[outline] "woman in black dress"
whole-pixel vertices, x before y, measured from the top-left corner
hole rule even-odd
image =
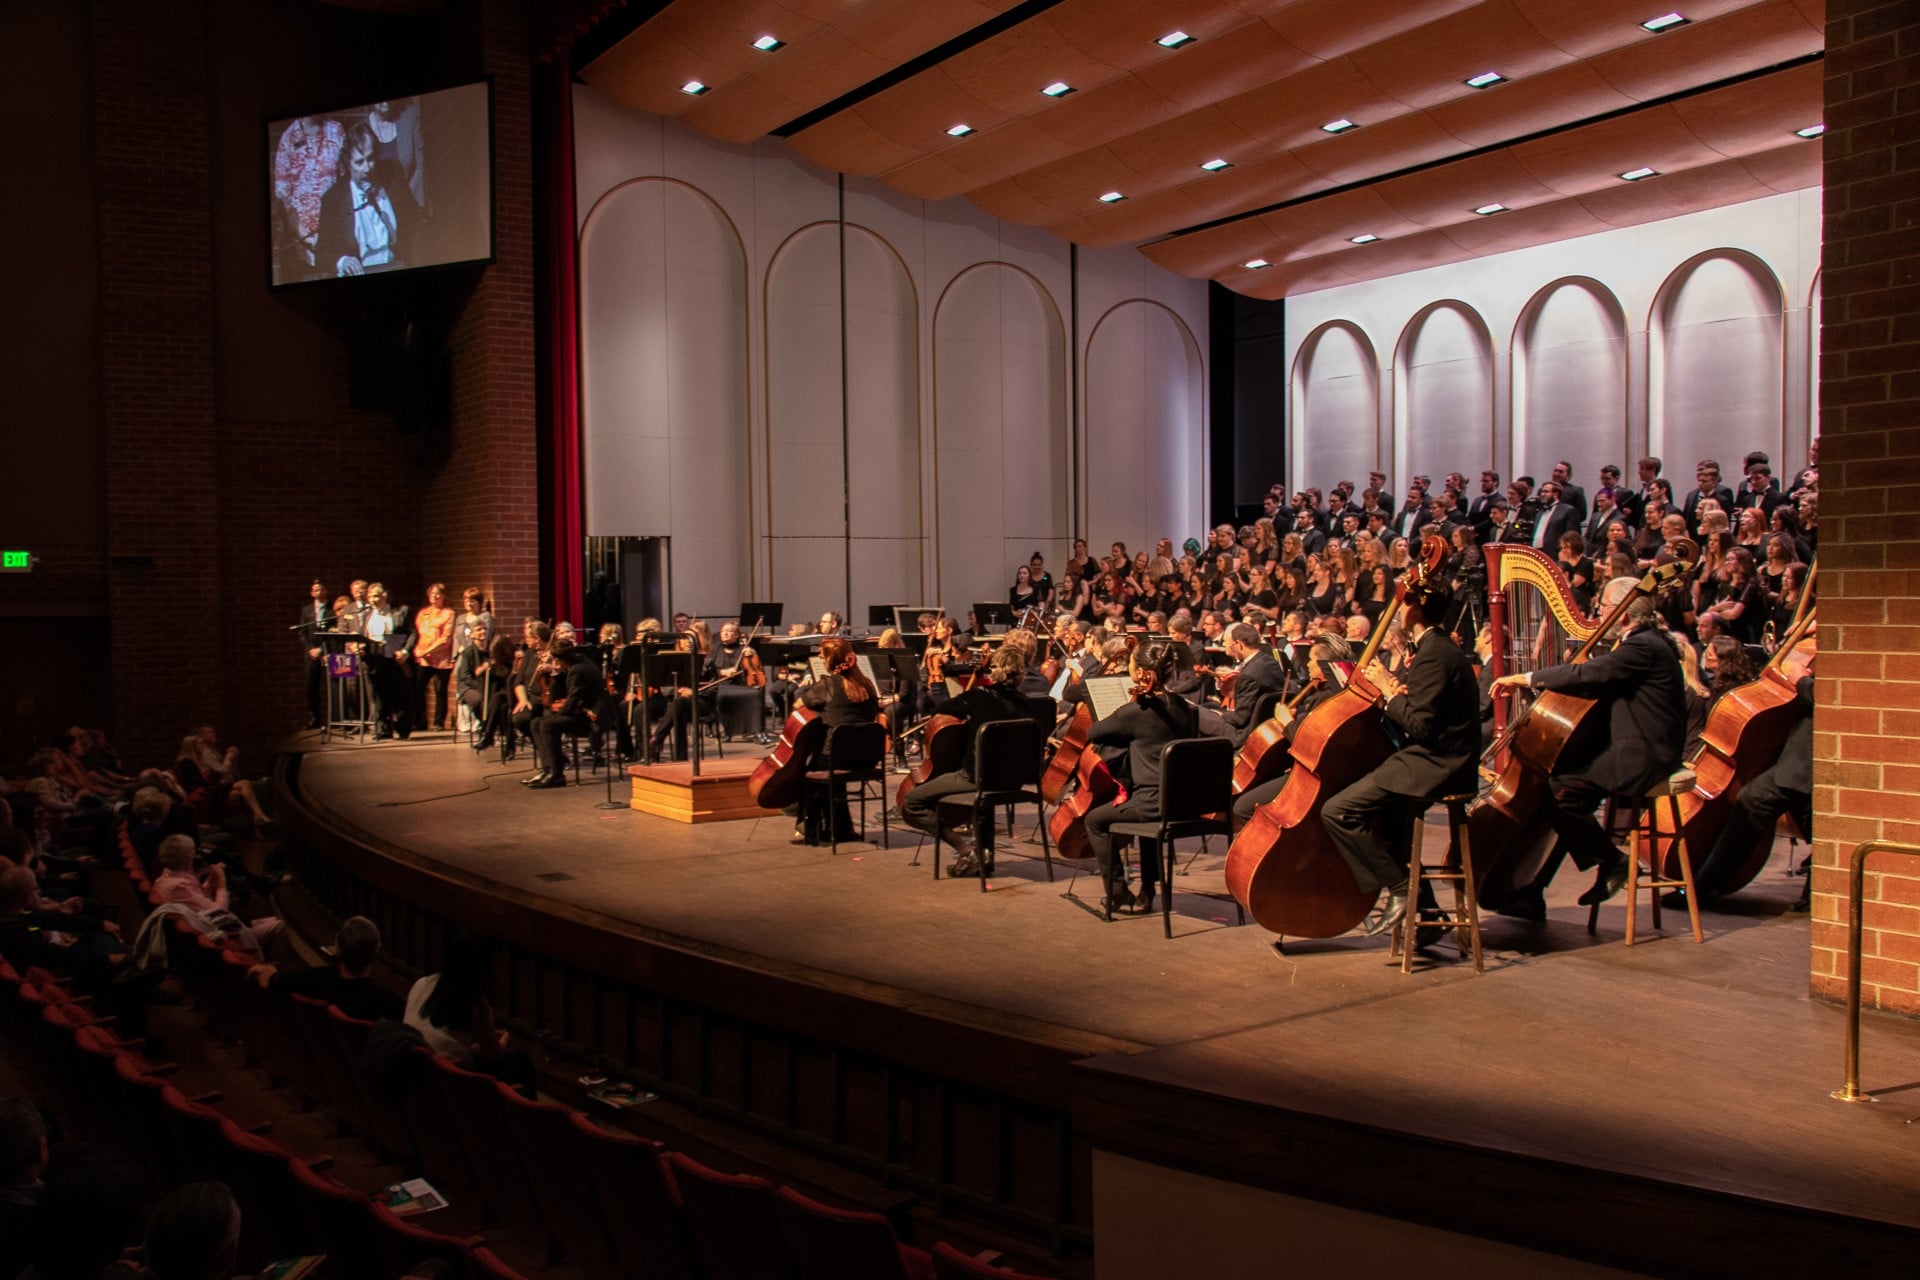
[[[828,673],[805,688],[799,697],[802,705],[818,714],[832,732],[840,726],[873,723],[879,712],[880,701],[877,690],[859,667],[851,642],[841,637],[830,637],[822,643],[820,655]],[[852,820],[845,798],[835,793],[830,809],[823,801],[827,793],[810,785],[803,792],[800,820],[793,837],[793,843],[830,844],[833,833],[827,826],[830,817],[842,840],[852,837]],[[877,766],[883,758],[877,741],[872,759],[850,760],[843,749],[838,763],[841,768]],[[828,768],[828,740],[824,736],[807,766],[810,771]]]

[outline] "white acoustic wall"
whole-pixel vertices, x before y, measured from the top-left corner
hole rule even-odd
[[[582,338],[588,388],[584,406],[588,535],[655,534],[672,538],[674,608],[725,615],[742,600],[779,599],[792,619],[835,607],[862,624],[869,604],[936,602],[959,614],[977,599],[1003,600],[1016,564],[1038,549],[1058,571],[1078,530],[1099,541],[1193,534],[1206,520],[1206,284],[1163,272],[1131,249],[1081,253],[1044,230],[1001,222],[964,199],[932,204],[809,166],[778,139],[734,147],[575,89],[575,171],[581,219]],[[1088,362],[1137,388],[1124,402],[1086,403]],[[1104,466],[1121,453],[1147,459],[1152,478]],[[674,469],[690,450],[709,464],[696,478]]]
[[[1696,461],[1716,455],[1724,476],[1737,476],[1743,452],[1757,447],[1780,459],[1784,416],[1784,310],[1780,284],[1771,269],[1755,256],[1739,251],[1715,250],[1683,265],[1668,278],[1654,304],[1651,332],[1649,449],[1666,460],[1677,491],[1684,492]]]
[[[1531,298],[1522,312],[1513,339],[1513,472],[1544,479],[1560,459],[1571,463],[1576,481],[1589,490],[1601,464],[1623,465],[1629,451],[1627,405],[1627,343],[1624,314],[1612,292],[1595,280],[1575,277],[1553,282]],[[1632,481],[1633,471],[1627,467],[1622,478]]]
[[[681,182],[645,178],[618,186],[593,206],[585,222],[580,246],[583,414],[597,426],[584,437],[588,528],[597,536],[671,536],[675,596],[700,594],[695,583],[739,583],[746,577],[749,536],[747,278],[744,250],[733,224],[711,198]]]
[[[1193,433],[1182,428],[1201,419],[1203,389],[1202,357],[1194,337],[1176,314],[1158,303],[1133,299],[1116,305],[1094,323],[1085,358],[1085,408],[1087,484],[1086,528],[1097,531],[1102,545],[1121,540],[1131,548],[1151,548],[1159,537],[1172,537],[1177,544],[1199,530],[1192,497],[1202,474],[1202,457],[1193,447]]]
[[[1341,478],[1351,478],[1364,488],[1368,472],[1378,468],[1378,422],[1380,410],[1380,369],[1374,347],[1363,331],[1349,322],[1337,320],[1325,323],[1308,334],[1295,354],[1291,382],[1291,455],[1294,474],[1314,478],[1297,482],[1295,489],[1311,484],[1326,489]]]
[[[939,300],[933,319],[935,468],[937,479],[938,593],[951,612],[979,601],[1004,600],[1014,565],[1035,550],[1059,546],[1068,535],[1067,359],[1064,326],[1052,300],[1032,276],[1005,263],[987,263],[962,271]]]
[[[1602,462],[1627,468],[1649,451],[1664,458],[1675,487],[1686,488],[1699,457],[1716,456],[1733,471],[1749,448],[1768,450],[1777,476],[1801,466],[1814,426],[1821,196],[1813,189],[1292,298],[1287,303],[1292,418],[1288,484],[1295,489],[1359,476],[1374,437],[1382,441],[1397,499],[1410,473],[1493,470],[1542,478],[1561,456],[1574,464],[1575,479],[1591,492]],[[1393,364],[1371,401],[1357,373],[1365,350],[1381,352]],[[1471,333],[1483,323],[1491,345],[1481,356],[1471,352]],[[1488,428],[1477,434],[1466,427],[1484,416]]]
[[[1459,464],[1457,459],[1485,456],[1492,450],[1494,361],[1491,340],[1484,319],[1464,303],[1448,300],[1429,305],[1410,322],[1399,343],[1395,364],[1395,464],[1391,477],[1404,490],[1408,476],[1426,474],[1436,483]],[[1364,487],[1365,475],[1330,477],[1351,480]]]

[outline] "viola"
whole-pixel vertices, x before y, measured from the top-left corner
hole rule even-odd
[[[828,726],[819,714],[802,706],[796,706],[784,724],[779,742],[769,754],[759,762],[748,782],[748,797],[763,808],[778,809],[799,801],[803,790],[807,764],[825,738]]]
[[[1365,918],[1377,895],[1360,892],[1347,865],[1327,833],[1322,811],[1327,800],[1378,767],[1394,750],[1378,705],[1379,695],[1363,677],[1359,677],[1315,707],[1298,726],[1290,753],[1296,762],[1278,798],[1258,808],[1230,845],[1225,871],[1229,892],[1264,927],[1277,934],[1304,937],[1331,937],[1348,931]],[[1423,540],[1419,563],[1408,569],[1356,665],[1363,673],[1375,659],[1389,624],[1412,590],[1422,587],[1445,560],[1446,541],[1433,535]]]
[[[938,774],[955,771],[964,762],[967,743],[967,721],[953,716],[935,714],[926,721],[922,734],[922,759],[912,772],[903,778],[896,795],[896,805],[902,805],[910,791]]]
[[[1550,779],[1560,761],[1579,743],[1582,750],[1592,734],[1605,732],[1604,717],[1592,715],[1598,700],[1564,692],[1545,691],[1507,725],[1482,758],[1501,762],[1490,791],[1470,805],[1468,814],[1478,893],[1482,903],[1496,910],[1536,880],[1553,846],[1554,835],[1544,802],[1550,795]],[[1627,606],[1639,596],[1654,594],[1666,583],[1682,575],[1690,566],[1676,562],[1651,570],[1620,600],[1571,658],[1574,663],[1583,663],[1626,614]]]
[[[1048,819],[1048,833],[1058,857],[1086,861],[1094,856],[1087,839],[1085,819],[1093,809],[1103,804],[1124,802],[1126,791],[1113,772],[1101,748],[1088,746],[1081,751],[1075,766],[1073,790],[1066,800],[1058,805]]]
[[[1057,806],[1068,784],[1074,777],[1093,722],[1090,706],[1084,701],[1077,705],[1059,739],[1058,745],[1042,777],[1039,790],[1045,803]]]

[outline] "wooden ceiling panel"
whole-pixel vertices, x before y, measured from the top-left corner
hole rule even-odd
[[[1442,226],[1464,220],[1477,207],[1497,202],[1514,211],[1550,201],[1558,195],[1531,175],[1510,151],[1497,151],[1474,156],[1378,184],[1383,199],[1412,222],[1429,227]]]
[[[1162,0],[1069,0],[1044,15],[1088,56],[1118,67],[1133,68],[1154,64],[1180,51],[1168,51],[1155,43],[1159,37],[1178,27],[1203,44],[1230,38],[1231,33],[1256,21],[1232,5],[1216,0],[1182,0],[1177,6]]]
[[[1777,0],[1772,3],[1753,5],[1708,22],[1702,21],[1591,59],[1596,71],[1625,95],[1639,102],[1662,97],[1821,51],[1825,32],[1809,25],[1792,4]]]
[[[1607,226],[1575,200],[1562,199],[1492,217],[1476,217],[1441,229],[1433,234],[1441,236],[1458,250],[1460,257],[1480,256],[1606,230]]]
[[[1470,148],[1500,144],[1531,132],[1597,116],[1632,106],[1633,102],[1598,75],[1589,64],[1582,62],[1559,67],[1537,76],[1520,79],[1428,109],[1427,114],[1436,124]]]
[[[1656,0],[1623,3],[1619,0],[1513,0],[1520,14],[1541,36],[1577,58],[1588,59],[1625,45],[1654,41],[1673,41],[1691,29],[1684,27],[1661,33],[1649,33],[1639,26],[1640,22],[1668,11]],[[1694,26],[1753,5],[1753,0],[1687,0],[1679,6]]]
[[[1773,192],[1797,191],[1820,185],[1822,180],[1823,148],[1818,142],[1796,139],[1779,149],[1743,157],[1738,161],[1756,180]]]
[[[1084,91],[1107,82],[1124,73],[1122,69],[1094,59],[1078,47],[1043,15],[948,61],[943,68],[960,88],[981,101],[991,102],[1012,117],[1033,109],[1043,87],[1059,80]]]
[[[1491,0],[1349,54],[1356,67],[1380,89],[1415,110],[1486,92],[1466,86],[1465,79],[1494,69],[1511,79],[1540,74],[1573,59],[1533,31],[1520,17],[1511,0]]]
[[[1725,156],[1747,155],[1784,145],[1793,130],[1818,122],[1823,110],[1823,66],[1809,63],[1760,79],[1673,103],[1671,108],[1679,120],[1703,143]]]
[[[1399,35],[1408,30],[1473,8],[1483,0],[1327,0],[1298,0],[1268,17],[1267,22],[1282,36],[1311,56],[1323,60],[1335,59]]]
[[[1670,105],[1649,109],[1574,130],[1557,133],[1511,148],[1511,154],[1533,177],[1562,196],[1600,190],[1622,180],[1617,175],[1648,166],[1663,175],[1712,164],[1722,156],[1698,140]]]
[[[1317,64],[1295,76],[1221,103],[1219,109],[1243,131],[1276,146],[1299,148],[1328,137],[1320,127],[1338,118],[1350,119],[1364,127],[1404,112],[1402,105],[1368,79],[1351,59],[1342,57]]]
[[[1342,185],[1441,159],[1461,151],[1459,141],[1422,113],[1415,113],[1333,137],[1293,152],[1303,165],[1326,180],[1329,185]]]
[[[1224,99],[1248,92],[1299,73],[1317,62],[1262,23],[1253,23],[1219,40],[1198,44],[1178,57],[1160,58],[1134,72],[1142,81],[1166,97],[1190,109],[1209,108]]]
[[[968,138],[965,146],[953,146],[887,171],[884,181],[927,199],[942,199],[964,194],[970,195],[1028,169],[1071,156],[1074,149],[1046,135],[1031,117],[1010,122],[986,137]],[[1010,151],[1033,158],[1035,165],[1009,166],[996,158],[999,151]],[[955,175],[949,182],[944,175]],[[943,175],[937,180],[929,175]]]

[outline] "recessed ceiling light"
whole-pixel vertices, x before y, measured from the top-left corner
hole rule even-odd
[[[1640,24],[1645,30],[1655,33],[1660,33],[1687,24],[1690,20],[1677,12],[1671,12],[1664,15],[1648,19]]]
[[[1372,243],[1377,241],[1379,237],[1370,233],[1365,233],[1351,238],[1350,242],[1357,245],[1362,245]]]
[[[1488,216],[1507,211],[1507,207],[1502,204],[1496,202],[1477,207],[1472,211],[1478,215]]]
[[[1659,171],[1649,167],[1641,167],[1618,174],[1620,178],[1627,181],[1639,181],[1654,176],[1658,176]]]
[[[1063,97],[1075,92],[1075,88],[1063,82],[1056,81],[1039,90],[1043,95],[1055,98]]]
[[[1352,120],[1344,118],[1340,118],[1326,123],[1321,126],[1322,130],[1330,134],[1339,134],[1358,127]]]
[[[785,43],[772,35],[764,35],[753,41],[753,47],[764,52],[771,52],[785,47]]]
[[[950,137],[960,138],[964,137],[974,132],[974,129],[969,125],[962,123],[950,127],[946,132]]]
[[[1263,258],[1257,258],[1247,261],[1242,265],[1247,269],[1253,269],[1255,270],[1265,268],[1271,265],[1269,261]]]
[[[1124,194],[1118,191],[1110,191],[1099,196],[1098,199],[1101,203],[1111,204],[1120,202],[1128,198]]]
[[[1496,71],[1486,71],[1463,81],[1467,86],[1477,89],[1487,88],[1504,82],[1507,78]]]
[[[699,96],[709,91],[709,86],[697,80],[690,80],[679,87],[680,91],[691,96]]]
[[[1177,49],[1193,42],[1195,38],[1182,31],[1175,30],[1157,39],[1156,43],[1163,47],[1170,49]]]
[[[1218,172],[1234,166],[1223,158],[1217,158],[1201,163],[1199,167],[1208,172]]]
[[[1825,123],[1819,123],[1795,131],[1795,135],[1803,139],[1810,139],[1819,137],[1825,133]]]

